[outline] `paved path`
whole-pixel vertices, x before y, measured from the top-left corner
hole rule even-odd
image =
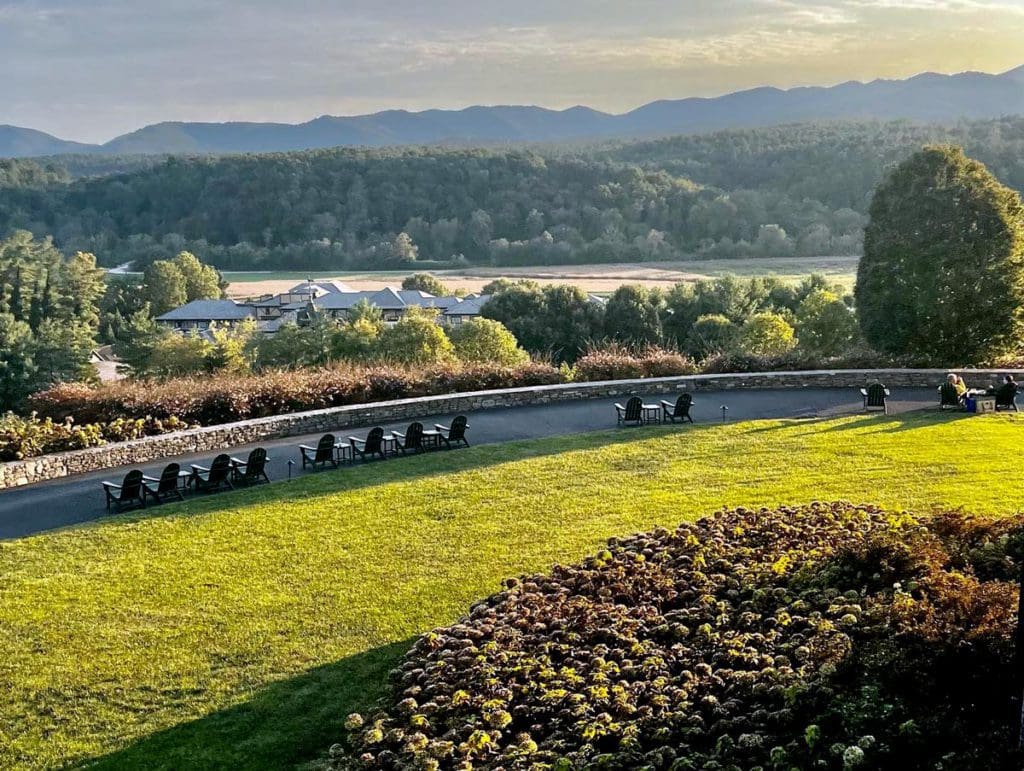
[[[98,519],[106,514],[101,480],[120,481],[127,468],[89,473],[0,492],[0,539],[8,539]],[[470,424],[469,439],[475,445],[580,433],[615,427],[614,399],[598,399],[540,406],[486,410],[468,415]],[[854,389],[812,389],[802,390],[703,392],[695,395],[695,403],[691,413],[699,424],[721,421],[721,405],[728,405],[728,421],[772,418],[825,417],[859,412],[863,406],[859,395]],[[319,435],[262,442],[269,452],[268,476],[275,481],[287,479],[287,460],[295,460],[295,475],[299,474],[298,444],[315,444]],[[895,393],[890,405],[890,412],[903,412],[936,404],[932,389],[907,389]],[[186,469],[190,463],[208,464],[215,452],[202,455],[180,456],[141,466],[147,475],[156,477],[167,462],[177,461]],[[453,415],[420,418],[427,428],[436,422],[447,424]],[[244,457],[254,445],[231,448],[231,455]],[[365,435],[367,429],[338,431],[338,437]],[[389,424],[384,429],[404,431],[405,425]],[[666,397],[648,396],[645,401],[656,401]],[[350,473],[364,473],[358,467]]]

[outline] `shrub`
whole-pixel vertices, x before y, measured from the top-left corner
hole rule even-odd
[[[699,357],[704,357],[717,353],[731,351],[735,345],[740,330],[738,326],[725,316],[720,314],[708,314],[698,318],[691,329],[687,338],[686,347],[688,351]]]
[[[681,376],[696,373],[697,367],[689,358],[677,352],[655,347],[650,347],[637,350],[618,344],[613,344],[589,348],[577,362],[574,369],[576,380],[581,382],[658,377]]]
[[[515,336],[500,322],[480,317],[472,319],[448,331],[449,337],[453,343],[456,356],[464,362],[488,363],[492,362],[510,366],[527,361],[529,357],[527,353],[519,347]]]
[[[737,509],[677,528],[617,539],[582,564],[505,582],[503,591],[476,604],[459,623],[423,635],[393,674],[393,691],[376,712],[348,717],[349,745],[331,748],[334,768],[775,769],[900,769],[1019,768],[1023,756],[1013,748],[1015,583],[1024,517],[985,521],[954,514],[917,518],[849,504],[816,504],[774,511]]]
[[[814,290],[801,304],[797,312],[797,329],[801,347],[813,353],[826,356],[838,355],[849,349],[858,332],[857,322],[853,311],[835,294],[826,290]]]
[[[743,324],[736,343],[737,349],[741,352],[756,356],[779,356],[788,352],[796,346],[797,342],[794,329],[783,316],[770,312],[761,312],[753,315]]]
[[[40,419],[34,413],[25,419],[8,412],[0,418],[0,461],[11,461],[34,457],[45,454],[101,446],[109,442],[118,442],[183,430],[190,426],[174,416],[162,419],[149,417],[133,419],[119,418],[108,423],[76,425],[70,418],[57,423],[50,418]]]
[[[406,364],[432,364],[449,360],[454,357],[454,346],[430,314],[419,309],[413,309],[405,314],[396,324],[383,330],[378,339],[378,348],[381,356],[386,360]]]
[[[187,378],[162,381],[123,381],[94,388],[80,384],[63,384],[31,396],[31,407],[41,415],[60,422],[71,416],[78,423],[108,423],[118,418],[177,417],[187,421],[207,425],[329,407],[448,393],[563,383],[563,376],[552,366],[533,362],[516,366],[447,364],[413,368],[394,365],[362,366],[339,365],[326,368],[269,372],[246,376],[218,374],[196,379]]]

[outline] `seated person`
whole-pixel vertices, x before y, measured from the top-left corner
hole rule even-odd
[[[955,389],[958,401],[962,403],[965,399],[968,391],[966,384],[963,379],[954,373],[950,373],[947,377],[947,383]]]
[[[1011,374],[1005,376],[1003,384],[997,389],[995,393],[997,405],[1012,405],[1016,396],[1019,391],[1019,386]]]

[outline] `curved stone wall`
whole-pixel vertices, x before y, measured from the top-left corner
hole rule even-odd
[[[878,380],[892,389],[935,387],[943,381],[947,370],[888,369],[884,370],[849,370],[701,375],[541,386],[443,395],[348,406],[262,418],[190,430],[121,443],[0,464],[0,490],[61,477],[156,460],[184,454],[212,452],[264,440],[321,433],[435,415],[475,412],[492,408],[524,406],[585,399],[616,398],[638,393],[654,395],[686,391],[699,392],[745,389],[857,388]],[[1024,379],[1024,370],[970,370],[971,384],[979,387],[987,382],[995,383],[1008,373]]]

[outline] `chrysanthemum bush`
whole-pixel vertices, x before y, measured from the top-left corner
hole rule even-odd
[[[1018,769],[1023,759],[1013,748],[1013,637],[1017,594],[1017,559],[1024,517],[979,520],[953,512],[919,517],[840,503],[774,510],[731,510],[691,524],[614,541],[582,564],[506,582],[504,590],[474,606],[466,619],[422,636],[393,675],[394,691],[375,712],[348,717],[349,740],[330,748],[335,769],[740,769]]]
[[[124,417],[176,417],[186,421],[209,425],[286,413],[345,405],[440,394],[557,383],[563,379],[558,370],[546,364],[528,363],[514,366],[449,364],[425,367],[339,365],[334,367],[289,371],[272,371],[256,375],[216,375],[200,378],[185,378],[162,381],[125,381],[96,388],[81,384],[59,385],[31,397],[29,405],[41,415],[61,421],[70,416],[80,423],[105,422]]]
[[[175,417],[159,418],[121,418],[103,423],[77,424],[70,419],[55,421],[49,418],[40,419],[35,413],[25,418],[8,413],[0,416],[0,462],[19,460],[46,454],[101,446],[108,443],[124,441],[183,430],[189,427],[187,423]]]

